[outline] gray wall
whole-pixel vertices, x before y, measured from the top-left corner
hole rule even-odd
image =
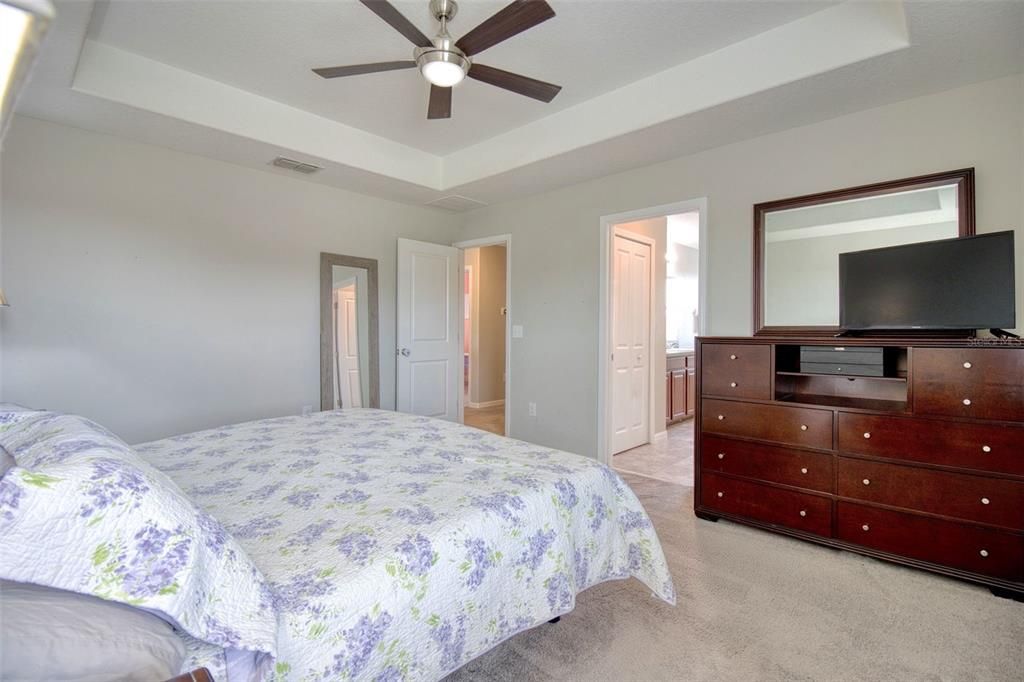
[[[879,181],[972,166],[976,168],[978,225],[980,233],[1024,226],[1024,169],[1024,78],[1017,76],[961,88],[741,142],[505,204],[482,208],[468,215],[463,239],[513,233],[512,324],[524,325],[525,337],[511,341],[511,436],[596,457],[597,442],[599,221],[602,216],[700,197],[708,197],[708,294],[709,309],[704,311],[711,334],[749,334],[752,330],[752,206],[760,202]],[[1018,319],[1024,320],[1024,238],[1017,239]],[[538,402],[538,417],[528,417],[527,402]]]
[[[319,253],[323,251],[379,259],[382,406],[394,407],[396,239],[402,237],[450,244],[457,235],[457,219],[449,213],[399,204],[155,147],[31,119],[17,118],[3,145],[3,284],[13,306],[4,310],[2,399],[83,414],[105,425],[132,443],[243,420],[298,413],[303,405],[319,406]]]
[[[317,255],[320,250],[380,259],[382,385],[384,406],[394,405],[394,324],[395,238],[442,242],[513,233],[511,323],[524,326],[524,338],[512,340],[511,352],[512,436],[596,457],[597,440],[599,217],[699,197],[708,197],[708,320],[712,334],[748,334],[751,330],[751,205],[772,199],[969,166],[977,169],[977,214],[980,233],[1024,225],[1024,77],[1018,76],[961,88],[746,141],[457,216],[399,204],[30,119],[16,119],[3,149],[2,282],[13,306],[0,313],[3,319],[2,398],[84,413],[135,441],[236,421],[297,412],[303,404],[318,405]],[[1018,239],[1018,319],[1024,319],[1024,240]],[[529,401],[538,403],[538,417],[526,415]]]

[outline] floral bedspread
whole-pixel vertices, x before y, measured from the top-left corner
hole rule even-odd
[[[572,610],[577,592],[603,581],[636,576],[664,601],[675,603],[673,584],[652,524],[633,493],[613,471],[595,461],[439,420],[377,410],[345,410],[254,422],[185,435],[135,447],[142,456],[170,476],[202,507],[226,525],[270,583],[267,605],[279,611],[278,654],[272,678],[279,680],[359,679],[376,680],[435,680],[514,634]]]

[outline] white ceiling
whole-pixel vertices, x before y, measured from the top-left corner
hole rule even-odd
[[[115,0],[110,3],[58,2],[58,19],[18,109],[25,114],[279,173],[266,163],[278,153],[325,166],[308,180],[417,204],[456,194],[491,203],[911,97],[1024,70],[1024,2],[825,3],[821,2],[671,2],[552,0],[557,17],[480,54],[477,61],[561,84],[564,89],[549,106],[470,80],[456,88],[452,120],[426,121],[426,87],[414,69],[326,81],[308,72],[311,67],[410,58],[411,44],[361,5],[350,1],[277,0],[273,1]],[[450,30],[457,37],[503,5],[489,0],[465,0]],[[425,2],[396,3],[425,33],[433,33]]]
[[[426,120],[428,86],[415,69],[325,80],[310,72],[310,68],[412,58],[414,46],[365,7],[353,1],[156,0],[113,0],[94,15],[89,34],[91,39],[201,75],[434,154],[450,153],[668,68],[828,6],[817,0],[767,2],[593,1],[555,1],[557,16],[474,57],[476,61],[562,85],[564,90],[549,105],[469,79],[455,89],[451,120]],[[463,0],[448,31],[459,37],[508,3],[490,0]],[[424,0],[394,4],[430,37],[438,29]]]

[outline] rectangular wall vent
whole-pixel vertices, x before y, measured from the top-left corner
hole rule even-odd
[[[322,167],[288,158],[279,156],[271,162],[272,165],[289,170],[305,174],[311,174],[323,169]]]
[[[425,205],[456,212],[467,211],[487,205],[485,203],[471,198],[459,195],[448,195],[429,202]]]

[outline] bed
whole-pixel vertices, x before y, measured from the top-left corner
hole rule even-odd
[[[673,584],[652,524],[633,493],[614,472],[596,461],[430,418],[367,409],[324,412],[312,416],[271,419],[203,431],[136,446],[133,451],[169,477],[207,514],[225,526],[265,579],[258,591],[259,607],[276,616],[276,645],[224,647],[240,639],[187,637],[188,658],[182,669],[207,667],[216,681],[243,679],[306,680],[321,679],[436,680],[518,632],[535,627],[573,609],[577,592],[603,581],[636,577],[667,603],[675,603]]]

